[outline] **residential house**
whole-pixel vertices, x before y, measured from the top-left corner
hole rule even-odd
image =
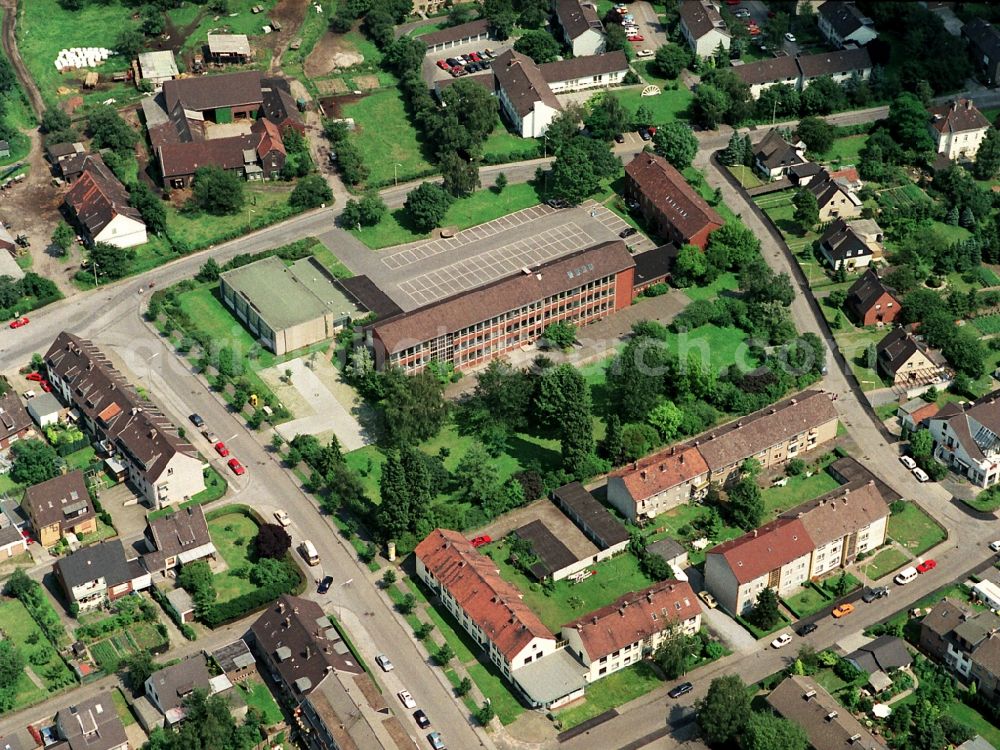
[[[953,402],[944,405],[937,414],[929,419],[929,427],[935,443],[935,458],[948,466],[954,471],[966,477],[978,487],[985,488],[995,485],[1000,477],[1000,397],[1000,391],[994,391],[973,402],[958,404]]]
[[[727,51],[731,46],[732,36],[716,5],[708,0],[682,0],[678,5],[680,20],[679,29],[694,54],[702,58],[712,56],[720,46]]]
[[[252,57],[252,52],[247,35],[243,34],[226,34],[208,33],[207,40],[208,61],[222,64],[247,64]]]
[[[606,88],[621,84],[629,70],[629,61],[622,50],[591,55],[545,63],[537,66],[553,94],[559,94],[596,88]]]
[[[237,690],[232,692],[233,684],[225,674],[212,676],[209,671],[205,654],[199,653],[176,663],[153,672],[145,682],[145,696],[159,711],[165,719],[166,726],[173,726],[184,720],[186,713],[184,702],[198,689],[210,696],[225,693],[235,718],[240,721],[247,712],[247,705]]]
[[[143,565],[152,574],[160,574],[166,576],[177,567],[209,557],[215,559],[216,553],[202,508],[198,505],[193,505],[161,517],[147,521],[144,540],[148,552],[142,556]]]
[[[0,390],[5,390],[0,397],[0,454],[5,453],[12,444],[20,440],[32,437],[35,433],[32,421],[20,399],[19,395],[4,381],[0,379]]]
[[[250,649],[245,640],[238,639],[213,651],[211,655],[218,668],[234,683],[241,682],[245,680],[256,672],[256,661]]]
[[[81,610],[93,609],[133,592],[147,588],[151,585],[151,577],[136,558],[129,559],[119,538],[102,542],[79,550],[56,561],[53,569],[54,575],[69,603],[78,605]]]
[[[785,140],[776,129],[771,128],[753,151],[754,166],[761,175],[772,180],[785,176],[790,168],[807,163],[805,156],[806,146],[802,141],[792,144]]]
[[[921,398],[914,398],[898,406],[897,414],[900,424],[904,431],[914,432],[918,429],[928,427],[930,418],[935,417],[941,408],[935,403],[929,403]]]
[[[58,711],[55,717],[56,732],[58,739],[52,744],[46,743],[46,750],[129,750],[129,743],[124,726],[119,716],[111,692],[102,692],[97,695]]]
[[[54,341],[45,356],[49,382],[62,401],[79,412],[82,425],[96,442],[107,441],[126,470],[127,479],[141,496],[155,509],[190,499],[205,489],[202,460],[193,446],[180,438],[175,428],[154,404],[142,398],[93,343],[64,331]]]
[[[753,99],[758,99],[762,91],[775,85],[787,85],[801,92],[818,78],[828,77],[842,86],[852,80],[869,80],[873,67],[869,52],[863,47],[838,51],[795,56],[782,56],[734,66],[732,70],[737,77],[748,85]]]
[[[876,249],[881,254],[881,246],[872,247],[855,225],[865,223],[865,219],[858,222],[848,222],[843,219],[836,219],[827,228],[819,240],[819,251],[828,266],[836,271],[843,267],[848,272],[867,268],[876,256]],[[881,231],[874,235],[881,238]]]
[[[97,532],[97,516],[81,470],[75,470],[29,487],[25,490],[21,505],[35,532],[38,543],[45,548],[55,545],[68,534],[84,534]]]
[[[821,390],[807,390],[764,409],[710,430],[688,445],[698,449],[709,469],[709,481],[725,485],[738,475],[741,464],[748,458],[755,458],[765,471],[785,465],[789,461],[824,445],[836,437],[838,417],[829,394]]]
[[[562,30],[563,40],[571,50],[574,58],[604,53],[605,48],[605,37],[603,25],[599,17],[596,6],[584,0],[555,0],[555,16]]]
[[[890,635],[882,635],[851,652],[845,658],[855,666],[869,675],[868,684],[876,693],[893,685],[889,675],[899,670],[909,668],[913,660],[912,655],[903,639]]]
[[[979,643],[972,655],[971,679],[976,681],[978,692],[988,699],[995,701],[1000,698],[1000,633],[993,632],[989,637]]]
[[[723,219],[687,182],[677,169],[662,157],[654,153],[640,152],[626,166],[626,194],[632,200],[637,202],[643,215],[659,234],[677,244],[692,244],[704,250],[707,245],[709,233],[723,226]]]
[[[679,505],[702,498],[707,491],[709,482],[709,467],[696,447],[673,446],[643,458],[608,475],[607,484],[607,501],[632,523],[643,523]]]
[[[874,22],[858,9],[855,3],[841,0],[829,0],[818,7],[817,19],[819,30],[831,45],[840,48],[851,46],[863,46],[876,39],[878,35],[874,28]]]
[[[845,303],[845,308],[850,318],[859,326],[878,325],[891,325],[900,313],[901,304],[895,290],[885,285],[874,269],[870,268],[850,287]]]
[[[688,551],[682,544],[668,537],[651,543],[646,546],[646,553],[659,556],[672,568],[673,576],[686,581],[687,577],[683,571],[689,566]]]
[[[112,174],[99,155],[89,155],[84,159],[83,171],[63,200],[76,221],[85,240],[92,245],[100,241],[123,249],[147,243],[146,226],[139,211],[129,205],[129,195],[122,183]]]
[[[782,681],[765,699],[771,708],[783,717],[804,729],[810,744],[815,750],[842,750],[846,747],[856,747],[860,750],[887,750],[887,745],[883,739],[874,735],[858,721],[852,713],[844,708],[828,691],[811,677],[792,675]]]
[[[810,566],[814,545],[802,521],[794,518],[780,518],[737,538],[723,543],[708,551],[705,562],[705,586],[725,610],[735,615],[745,615],[754,607],[761,591],[765,588],[773,588],[779,597],[792,593],[809,579]]]
[[[809,579],[818,578],[832,571],[853,564],[858,557],[880,547],[886,540],[889,507],[873,480],[865,483],[842,486],[820,497],[797,506],[782,514],[786,518],[795,518],[801,521],[814,545],[809,572]]]
[[[891,331],[876,345],[877,369],[881,375],[891,380],[894,385],[917,384],[932,382],[942,377],[944,372],[944,360],[938,351],[932,350],[914,336],[900,327]]]
[[[973,18],[962,27],[962,36],[968,41],[971,59],[988,85],[996,85],[1000,80],[1000,29],[987,21],[980,18]]]
[[[267,608],[250,628],[250,644],[262,666],[279,686],[293,709],[300,737],[308,750],[342,750],[346,748],[385,748],[389,750],[416,750],[396,716],[392,715],[379,690],[355,658],[351,649],[317,603],[307,599],[285,595]]]
[[[198,167],[210,165],[233,172],[250,181],[277,178],[286,162],[287,154],[277,126],[265,119],[258,119],[251,125],[249,134],[191,142],[165,143],[159,146],[158,154],[164,182],[175,188],[183,188],[191,185]]]
[[[677,633],[694,636],[700,629],[702,610],[695,594],[688,582],[670,579],[655,584],[639,591],[626,594],[615,601],[562,626],[561,637],[569,643],[567,647],[587,668],[586,680],[590,683],[640,661],[656,650],[667,638]]]
[[[812,193],[816,198],[819,210],[819,223],[823,224],[838,219],[851,219],[860,217],[862,208],[862,202],[856,194],[842,183],[833,179],[827,174],[820,172],[804,189]]]
[[[425,43],[427,47],[427,54],[434,54],[455,47],[493,39],[490,22],[484,18],[421,35],[416,38]]]
[[[178,77],[179,73],[174,54],[171,50],[142,52],[138,55],[137,62],[138,75],[136,77],[137,84],[141,79],[147,81],[156,89],[161,88],[163,83]]]
[[[461,533],[437,528],[415,548],[417,576],[439,596],[441,601],[461,625],[481,646],[505,677],[511,680],[518,669],[556,651],[556,638],[523,601],[519,591],[501,577],[493,561],[476,550]]]
[[[988,658],[979,660],[989,663],[997,647],[996,641],[1000,632],[1000,616],[988,611],[975,611],[968,605],[946,596],[920,622],[920,646],[931,656],[967,680],[971,677],[975,655],[980,647],[987,647]],[[994,686],[996,678],[994,673]]]
[[[936,153],[951,161],[970,161],[974,159],[990,127],[989,120],[975,107],[972,99],[959,98],[941,106],[930,108],[931,118],[928,126],[936,145]]]
[[[754,100],[758,99],[763,91],[776,85],[782,85],[789,86],[797,90],[801,89],[801,72],[796,58],[788,55],[782,55],[777,57],[765,58],[756,62],[734,65],[731,69],[736,76],[750,87],[751,96]]]
[[[579,482],[573,482],[553,490],[552,499],[563,512],[584,534],[596,546],[605,554],[601,557],[607,558],[624,551],[630,542],[630,535],[626,527]]]
[[[64,142],[62,143],[46,144],[46,154],[50,164],[57,168],[59,163],[74,156],[85,154],[85,148],[83,142],[76,142],[72,143]]]
[[[14,507],[3,507],[0,511],[0,560],[5,560],[27,552],[27,542],[19,526],[20,520]]]

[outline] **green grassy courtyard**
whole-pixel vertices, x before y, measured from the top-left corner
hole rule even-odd
[[[255,590],[256,586],[247,579],[236,574],[240,570],[251,564],[251,545],[259,530],[258,524],[252,519],[240,513],[227,513],[208,521],[209,530],[214,544],[227,566],[227,570],[215,575],[214,584],[218,594],[217,602],[222,603]]]
[[[910,558],[906,554],[895,548],[886,548],[867,560],[859,564],[861,569],[869,579],[876,580],[895,571],[909,562]]]
[[[772,486],[763,490],[762,494],[765,506],[766,517],[771,518],[782,512],[834,490],[840,485],[827,471],[816,471],[810,478],[804,474],[787,477],[787,483],[783,486]]]
[[[167,204],[167,224],[172,237],[185,243],[195,250],[262,227],[291,216],[294,212],[287,203],[293,187],[290,183],[247,183],[244,187],[246,198],[243,210],[226,216],[207,215],[198,211],[179,210],[171,205]]]
[[[13,711],[40,702],[63,686],[76,683],[73,675],[20,601],[4,598],[0,603],[0,628],[4,637],[20,650],[28,667],[36,677],[37,683],[24,671],[17,680]]]
[[[622,705],[649,692],[659,686],[662,682],[651,666],[645,662],[639,662],[607,676],[602,679],[587,686],[586,697],[584,703],[556,712],[556,717],[564,730],[574,727],[611,709]]]
[[[914,556],[918,556],[945,540],[947,536],[944,530],[924,511],[916,504],[912,502],[907,502],[903,511],[889,516],[887,535],[902,546]]]

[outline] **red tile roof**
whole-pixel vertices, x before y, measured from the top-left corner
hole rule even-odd
[[[720,227],[724,224],[721,216],[691,187],[680,173],[664,158],[652,153],[639,152],[626,167],[626,173],[637,185],[639,189],[670,222],[686,240],[709,227]]]
[[[533,611],[522,602],[520,591],[501,577],[493,561],[477,551],[460,532],[437,528],[416,547],[415,555],[503,655],[509,661],[518,655],[534,638],[555,639]]]
[[[129,195],[122,183],[112,174],[99,155],[88,155],[85,160],[82,174],[66,195],[65,202],[70,206],[81,223],[85,225],[91,236],[96,237],[117,215],[123,215],[137,222],[142,222],[141,214],[129,205]]]
[[[909,415],[914,423],[918,425],[926,419],[928,419],[936,415],[941,408],[935,403],[929,403],[924,406],[916,410]]]
[[[575,629],[579,634],[584,648],[591,661],[597,660],[631,644],[702,614],[702,610],[689,583],[672,579],[668,579],[636,592],[629,593],[609,604],[563,626],[564,629]]]
[[[266,119],[259,119],[252,125],[252,132],[260,136],[260,142],[257,147],[257,151],[258,157],[263,159],[267,153],[273,150],[278,151],[283,154],[287,154],[279,129],[276,124]]]
[[[620,477],[631,496],[637,503],[709,472],[709,467],[697,448],[681,446],[679,451],[674,446],[646,457],[631,465],[611,473],[609,477]]]
[[[975,107],[971,99],[958,99],[942,106],[930,109],[931,117],[931,127],[940,133],[955,132],[965,132],[987,128],[990,124],[986,117]]]
[[[717,554],[723,556],[736,579],[741,584],[748,583],[809,553],[816,547],[800,519],[778,519],[735,539],[723,543],[710,550],[708,554]]]

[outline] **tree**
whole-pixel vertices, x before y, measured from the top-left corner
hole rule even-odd
[[[68,114],[60,108],[56,106],[48,106],[45,110],[41,118],[40,129],[46,134],[70,129],[72,126],[71,120]]]
[[[106,243],[98,242],[90,249],[89,260],[92,267],[96,266],[96,272],[98,277],[110,280],[116,280],[127,276],[131,270],[131,264],[135,257],[135,250],[122,248]]]
[[[333,202],[333,193],[325,178],[315,174],[301,177],[297,182],[289,198],[289,205],[299,210],[305,210]]]
[[[730,674],[712,680],[705,698],[697,702],[698,723],[707,742],[714,746],[723,746],[735,740],[743,731],[751,711],[750,698],[746,685],[738,675]]]
[[[255,550],[259,558],[282,559],[291,546],[291,539],[288,533],[281,525],[270,523],[265,523],[260,526],[255,542]]]
[[[154,661],[152,656],[148,651],[141,649],[126,656],[120,663],[120,668],[125,672],[127,685],[132,692],[137,695],[144,695],[144,686],[147,679],[160,668]]]
[[[973,170],[974,177],[980,180],[989,180],[994,178],[1000,170],[1000,132],[995,127],[991,127],[988,131],[977,152]]]
[[[741,744],[745,750],[807,750],[809,743],[807,736],[801,726],[782,717],[769,713],[753,711],[749,714]]]
[[[625,462],[626,458],[625,445],[623,437],[621,420],[616,412],[612,412],[607,419],[606,433],[601,445],[603,454],[613,466],[620,466]]]
[[[387,442],[391,445],[416,444],[435,436],[440,430],[448,413],[448,405],[443,396],[444,385],[427,369],[409,377],[396,368],[383,374],[382,379],[384,395],[380,403],[383,428]]]
[[[58,474],[57,464],[58,458],[56,451],[45,442],[35,439],[19,440],[11,445],[10,449],[13,459],[9,477],[18,485],[31,486],[49,480]]]
[[[832,145],[836,133],[835,127],[821,118],[813,116],[807,116],[799,121],[796,131],[796,137],[805,143],[808,151],[814,154],[822,154],[828,151]]]
[[[141,181],[136,181],[130,188],[130,202],[140,213],[149,230],[155,234],[162,235],[166,230],[166,210],[163,202],[148,185]]]
[[[117,35],[114,46],[115,51],[127,59],[135,58],[145,47],[145,38],[140,30],[133,28],[124,28]]]
[[[554,37],[546,31],[536,30],[528,30],[514,44],[514,50],[529,57],[537,64],[553,62],[560,53],[560,48]]]
[[[429,182],[424,182],[408,194],[404,206],[406,210],[418,231],[427,232],[440,225],[452,202],[451,196],[439,185]]]
[[[728,497],[727,512],[733,525],[748,531],[759,526],[764,514],[764,505],[760,489],[754,477],[748,476],[740,480],[731,490]]]
[[[456,489],[456,497],[479,507],[485,506],[499,490],[501,483],[500,475],[495,465],[481,444],[474,443],[455,469],[453,484]]]
[[[584,111],[581,105],[573,103],[565,106],[562,112],[555,116],[546,131],[544,142],[550,154],[558,155],[563,147],[579,135],[581,123],[584,117]]]
[[[549,325],[542,331],[542,338],[555,347],[564,350],[569,349],[576,341],[576,327],[571,323],[567,321],[560,321]]]
[[[235,213],[242,209],[245,200],[244,193],[244,181],[236,174],[216,166],[209,165],[200,167],[195,172],[193,184],[192,199],[195,205],[207,212],[214,215],[226,215]]]
[[[679,629],[675,629],[661,644],[653,654],[653,659],[662,670],[668,680],[675,680],[687,673],[688,655],[690,648],[689,640]]]
[[[685,67],[691,65],[691,55],[688,49],[678,44],[671,43],[657,48],[654,60],[654,65],[658,72],[665,78],[672,80],[677,78]]]
[[[628,47],[627,38],[623,28],[618,23],[605,25],[605,52],[611,52],[625,49]]]
[[[819,222],[819,209],[818,202],[814,194],[807,189],[803,188],[798,191],[793,198],[792,202],[795,208],[793,215],[793,219],[799,226],[803,235],[807,232]]]
[[[547,368],[538,379],[534,406],[539,424],[551,434],[557,435],[560,441],[563,467],[570,474],[578,478],[584,478],[593,458],[594,447],[590,389],[580,372],[569,364]]]
[[[446,106],[445,113],[454,119],[455,124],[463,131],[470,140],[467,150],[474,151],[486,140],[497,124],[498,102],[485,88],[469,80],[460,80],[443,90],[442,99]]]
[[[491,703],[488,699],[475,711],[475,717],[478,723],[483,726],[487,726],[496,715]]]
[[[507,185],[508,184],[508,180],[505,173],[501,172],[497,174],[495,179],[494,186],[495,191],[498,195],[502,193]]]
[[[438,666],[445,667],[454,659],[455,654],[450,645],[446,642],[439,647],[437,651],[433,655],[433,659]]]
[[[381,537],[386,541],[398,539],[412,527],[412,509],[410,503],[410,495],[401,459],[396,451],[391,451],[386,454],[386,459],[383,465],[380,481],[380,503],[375,514],[376,523]]]
[[[464,24],[474,20],[475,14],[475,10],[471,4],[464,3],[453,5],[448,12],[447,21],[447,26],[456,26]]]
[[[731,105],[731,101],[728,95],[717,87],[710,84],[702,83],[694,94],[690,108],[694,121],[706,129],[713,130],[721,123],[725,121]]]
[[[480,185],[478,162],[464,158],[456,152],[452,151],[443,155],[437,163],[443,179],[443,189],[456,198],[465,197],[472,194]]]
[[[695,245],[684,245],[678,253],[671,276],[672,281],[674,285],[681,288],[693,286],[703,280],[708,270],[706,255]]]
[[[610,141],[614,136],[624,131],[629,123],[629,116],[618,97],[610,93],[604,93],[592,107],[590,113],[583,119],[593,138],[606,141]]]
[[[647,417],[647,422],[656,429],[661,439],[665,442],[671,442],[678,434],[678,429],[684,418],[684,412],[671,401],[663,401],[650,411]]]
[[[116,153],[124,155],[131,155],[132,150],[138,141],[138,135],[118,114],[114,108],[109,105],[98,105],[88,112],[88,130],[93,138],[93,145],[97,148],[108,148]]]
[[[485,0],[482,9],[482,15],[489,21],[493,35],[498,40],[503,41],[510,37],[512,31],[517,18],[511,0]]]
[[[61,255],[66,255],[76,236],[72,228],[64,221],[60,221],[52,235],[52,243],[61,250]]]
[[[0,690],[12,688],[23,674],[25,664],[23,656],[11,640],[6,639],[0,642]]]
[[[762,630],[771,630],[780,620],[779,604],[777,596],[772,588],[766,586],[758,595],[755,605],[746,618]]]
[[[698,141],[692,130],[686,123],[679,121],[674,121],[659,127],[653,137],[654,151],[668,161],[680,171],[690,166],[698,149]]]
[[[621,167],[621,162],[612,153],[608,144],[594,139],[575,137],[560,150],[552,167],[550,187],[553,194],[573,204],[580,203],[599,189],[602,181],[616,175]]]
[[[140,25],[141,31],[147,36],[152,37],[161,35],[165,28],[165,22],[164,13],[162,9],[153,5],[145,5],[140,10]]]
[[[911,163],[926,162],[934,152],[935,145],[927,126],[928,115],[923,103],[912,93],[901,93],[890,105],[887,119],[890,131],[894,139],[903,149],[906,161]]]

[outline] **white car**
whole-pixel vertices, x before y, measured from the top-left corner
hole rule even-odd
[[[792,33],[788,32],[789,33],[785,33],[784,37],[787,41],[791,43],[795,43],[796,42],[796,38]]]
[[[389,672],[393,670],[394,666],[391,661],[386,655],[382,654],[378,654],[375,658],[376,662],[384,672]]]
[[[917,466],[915,461],[909,456],[903,455],[899,457],[900,462],[908,469],[913,470]]]
[[[996,552],[1000,552],[1000,539],[989,544],[990,550]]]
[[[929,478],[925,471],[918,467],[912,469],[913,475],[921,482],[928,482]]]
[[[402,703],[406,709],[414,709],[417,705],[415,701],[412,697],[408,690],[402,690],[397,694]]]
[[[653,50],[646,49],[636,51],[636,56],[640,58],[652,57],[654,54]]]
[[[750,18],[751,14],[750,10],[746,8],[739,8],[732,12],[735,18]]]
[[[274,513],[274,516],[277,521],[282,527],[286,527],[290,525],[290,519],[286,511],[283,510],[279,510]]]
[[[792,642],[792,638],[790,634],[784,633],[779,636],[775,639],[770,644],[772,648],[779,649],[787,645]]]

